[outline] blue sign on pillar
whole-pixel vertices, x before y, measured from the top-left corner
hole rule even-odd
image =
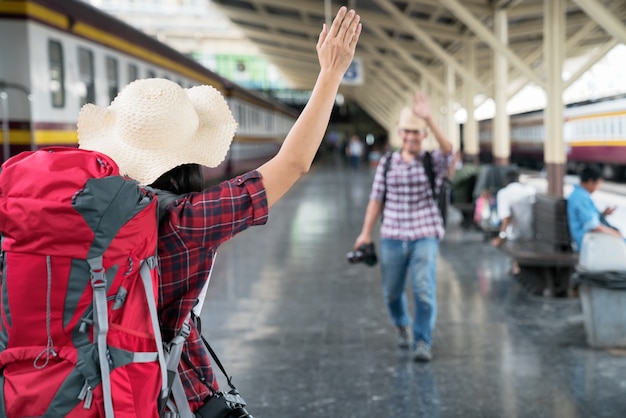
[[[342,82],[343,85],[363,85],[363,69],[362,62],[360,58],[355,57],[348,68],[343,77]]]

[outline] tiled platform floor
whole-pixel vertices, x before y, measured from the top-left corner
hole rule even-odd
[[[378,266],[350,265],[344,259],[360,229],[374,170],[367,168],[354,172],[338,162],[319,162],[272,211],[267,226],[250,229],[221,247],[203,313],[204,332],[232,376],[255,418],[388,418],[402,417],[559,418],[626,417],[626,352],[590,349],[586,343],[579,299],[547,299],[526,295],[508,275],[509,259],[484,241],[481,232],[462,230],[455,221],[455,212],[440,251],[438,300],[439,314],[433,347],[434,359],[430,364],[414,363],[407,352],[395,347],[395,334],[382,301]]]

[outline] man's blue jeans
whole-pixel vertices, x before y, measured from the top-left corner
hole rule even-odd
[[[439,243],[437,238],[431,237],[410,241],[404,241],[381,238],[381,261],[383,296],[393,322],[397,326],[407,326],[413,323],[413,333],[415,342],[422,340],[430,346],[432,345],[432,335],[435,325],[437,312],[436,295],[436,272]],[[405,292],[407,273],[409,274],[414,301],[415,312],[413,322],[407,308],[407,300]]]

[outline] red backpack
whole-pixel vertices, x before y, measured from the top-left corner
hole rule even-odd
[[[157,231],[157,202],[154,196],[131,179],[121,176],[115,162],[101,153],[70,148],[55,147],[17,155],[3,163],[0,175],[0,228],[3,256],[0,311],[0,417],[139,417],[154,418],[159,416],[159,401],[167,392],[165,363],[156,310],[158,276],[156,266]]]

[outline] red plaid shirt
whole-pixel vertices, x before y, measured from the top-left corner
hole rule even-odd
[[[216,250],[219,245],[251,226],[265,224],[268,216],[268,209],[265,190],[260,175],[256,170],[209,188],[200,193],[191,193],[176,201],[168,207],[166,218],[161,222],[159,234],[158,249],[161,272],[161,284],[159,288],[159,313],[164,341],[170,341],[181,328],[187,316],[192,309],[208,277]],[[195,367],[201,371],[207,382],[215,391],[219,387],[212,371],[210,359],[197,330],[192,326],[191,333],[184,346],[184,354],[188,355]],[[211,392],[194,371],[183,361],[178,368],[192,411],[196,411]]]

